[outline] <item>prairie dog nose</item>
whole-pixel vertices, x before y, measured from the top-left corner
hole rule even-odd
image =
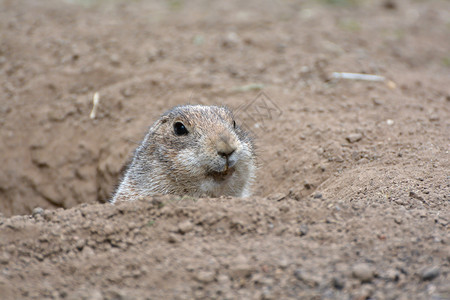
[[[225,158],[227,158],[236,150],[236,146],[230,140],[230,136],[228,135],[222,134],[217,141],[216,144],[217,153],[221,156]]]

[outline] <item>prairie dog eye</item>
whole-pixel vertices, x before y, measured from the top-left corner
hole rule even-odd
[[[175,135],[179,136],[186,135],[189,133],[189,132],[185,126],[182,122],[175,122],[173,126]]]
[[[236,123],[234,119],[233,122],[233,128],[236,128]]]

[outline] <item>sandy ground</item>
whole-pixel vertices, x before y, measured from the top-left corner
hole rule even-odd
[[[450,299],[450,5],[449,1],[217,1],[68,1],[0,0],[0,299],[206,299]],[[179,196],[162,196],[112,206],[107,202],[127,161],[149,126],[168,108],[184,103],[225,104],[237,111],[238,122],[252,132],[258,147],[258,178],[252,198],[199,199]],[[385,76],[385,82],[332,79],[332,72],[355,72]],[[100,100],[95,119],[91,119],[92,97],[98,91]]]

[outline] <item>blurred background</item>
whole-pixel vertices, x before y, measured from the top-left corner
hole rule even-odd
[[[0,212],[5,215],[30,213],[34,207],[52,208],[73,206],[79,203],[105,201],[109,198],[127,161],[147,129],[161,113],[175,105],[187,103],[224,104],[238,110],[250,103],[262,92],[280,109],[278,114],[265,116],[257,122],[244,113],[238,115],[256,137],[261,167],[255,194],[263,196],[279,193],[289,193],[299,198],[309,195],[330,175],[358,156],[370,161],[382,155],[386,149],[371,147],[387,140],[390,133],[397,138],[399,133],[376,125],[404,114],[412,136],[417,133],[418,119],[407,119],[416,113],[423,113],[425,120],[446,119],[445,113],[433,101],[449,97],[448,86],[450,59],[450,6],[448,1],[391,0],[381,1],[359,0],[283,1],[149,1],[67,0],[23,1],[0,0]],[[348,72],[381,75],[392,83],[337,82],[330,76],[334,72]],[[351,145],[343,146],[349,133],[370,136],[371,144],[362,150]],[[421,108],[412,103],[408,111],[398,113],[410,97],[420,97],[429,103]],[[92,117],[94,93],[99,94],[99,102]],[[381,137],[376,130],[386,130]]]

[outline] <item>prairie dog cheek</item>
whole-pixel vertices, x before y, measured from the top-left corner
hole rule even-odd
[[[176,164],[182,168],[179,168],[194,176],[204,175],[204,171],[203,167],[205,164],[202,158],[198,156],[198,155],[194,150],[190,149],[182,149],[177,155],[175,161],[176,159]]]
[[[176,155],[176,159],[177,165],[181,165],[183,168],[184,169],[189,170],[193,167],[195,166],[196,160],[194,154],[194,152],[190,149],[183,149]]]

